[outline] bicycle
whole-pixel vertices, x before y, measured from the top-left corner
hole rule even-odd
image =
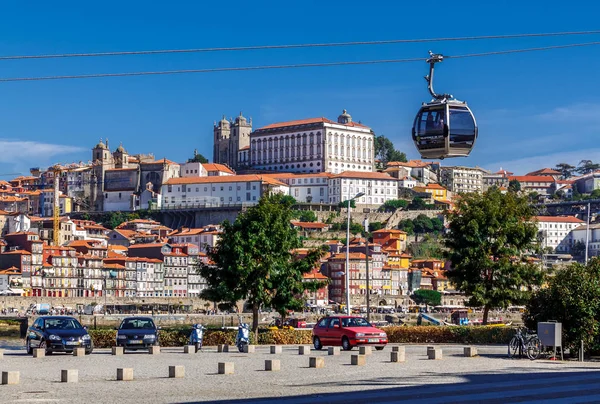
[[[511,340],[508,345],[508,358],[514,358],[518,352],[519,357],[522,357],[525,351],[527,357],[531,360],[537,359],[540,356],[542,344],[536,333],[531,333],[526,328],[520,329],[522,328],[517,328],[515,336]]]

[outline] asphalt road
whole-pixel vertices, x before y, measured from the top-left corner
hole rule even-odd
[[[267,346],[260,346],[254,354],[217,353],[214,346],[194,355],[183,354],[183,348],[166,348],[158,355],[143,353],[128,353],[123,356],[111,356],[109,350],[96,350],[91,356],[79,357],[62,354],[36,359],[15,350],[6,351],[0,362],[0,371],[20,371],[20,385],[0,385],[0,402],[97,403],[186,403],[203,401],[218,402],[276,402],[280,404],[313,403],[391,402],[450,403],[480,402],[491,403],[522,402],[600,402],[600,362],[562,362],[546,360],[510,360],[505,357],[506,347],[478,346],[479,356],[474,358],[462,358],[462,346],[442,346],[444,357],[439,361],[426,359],[426,346],[406,346],[406,363],[390,363],[390,347],[368,356],[366,366],[350,366],[350,356],[358,351],[342,352],[340,356],[328,356],[326,350],[310,353],[325,359],[325,369],[309,368],[309,356],[300,356],[296,347],[284,346],[282,354],[271,355]],[[60,383],[60,369],[79,369],[79,380],[77,384]],[[116,381],[116,369],[120,367],[134,367],[134,380],[129,382]],[[185,379],[168,379],[168,365],[181,365],[185,367]],[[234,362],[235,375],[217,375],[218,362]],[[264,371],[265,359],[280,359],[281,372]]]

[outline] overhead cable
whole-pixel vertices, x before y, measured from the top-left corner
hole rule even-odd
[[[0,78],[0,82],[35,81],[99,78],[108,77],[117,77],[182,74],[223,72],[285,69],[316,67],[322,67],[356,65],[389,64],[397,63],[422,62],[428,59],[422,57],[420,58],[390,59],[384,60],[350,61],[297,64],[232,67],[228,67],[197,69],[158,71],[125,72],[119,73],[100,73],[81,75],[65,75],[30,77]],[[600,45],[600,42],[589,42],[587,43],[582,43],[531,48],[496,51],[458,55],[444,55],[445,58],[451,58],[455,59],[499,55],[540,51]]]
[[[121,56],[136,55],[174,54],[179,53],[196,53],[219,52],[288,49],[332,47],[341,47],[365,45],[381,45],[415,43],[459,41],[489,40],[492,39],[507,39],[541,37],[549,37],[583,35],[591,35],[600,34],[600,30],[585,31],[558,32],[546,33],[512,34],[498,35],[455,37],[424,38],[416,39],[404,39],[346,42],[322,43],[292,44],[274,45],[262,45],[239,47],[223,47],[180,49],[130,51],[122,51],[91,53],[76,53],[56,54],[34,55],[18,55],[0,56],[0,61],[5,60],[42,59],[88,57]]]

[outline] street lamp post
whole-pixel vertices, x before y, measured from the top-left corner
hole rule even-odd
[[[349,262],[349,258],[350,226],[350,205],[351,201],[361,197],[365,195],[365,192],[360,192],[353,197],[347,200],[347,226],[346,249],[346,266],[345,275],[346,307],[346,314],[350,315],[351,312],[350,307],[350,293],[349,289],[350,285],[349,279],[350,273]]]
[[[590,230],[590,217],[591,203],[587,203],[587,217],[586,234],[585,255],[585,263],[587,266],[588,260],[589,238]]]

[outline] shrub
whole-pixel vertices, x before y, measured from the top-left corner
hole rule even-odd
[[[463,326],[418,326],[414,327],[385,327],[390,343],[442,343],[507,344],[514,334],[514,329],[507,327]],[[312,333],[308,330],[270,330],[262,329],[259,333],[257,343],[254,338],[254,333],[250,333],[250,343],[262,345],[279,345],[312,344]],[[166,347],[182,346],[187,344],[191,329],[164,329],[160,331],[160,345]],[[213,346],[224,344],[234,345],[237,330],[206,330],[204,337],[204,346]],[[89,330],[96,348],[107,348],[115,346],[116,331],[112,330]]]

